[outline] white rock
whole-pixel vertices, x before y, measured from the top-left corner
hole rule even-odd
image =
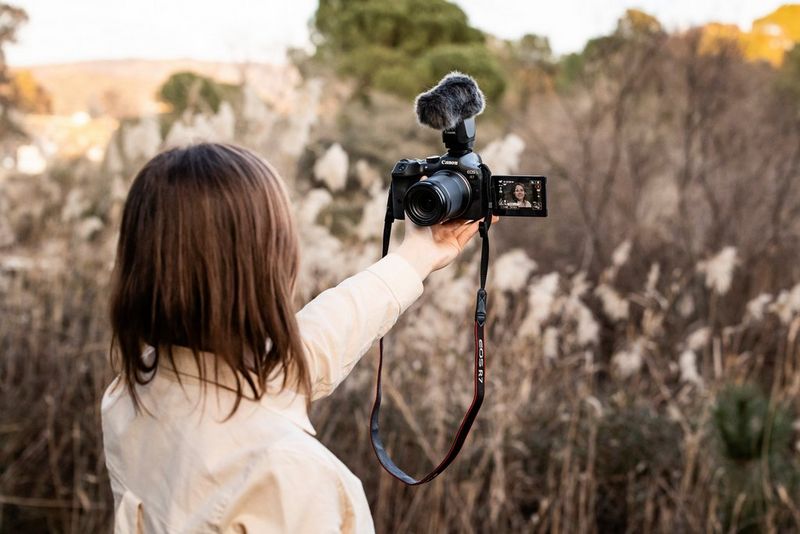
[[[264,101],[259,95],[252,83],[245,83],[242,89],[242,117],[250,124],[268,129],[270,129],[276,119],[276,114],[272,112]]]
[[[348,156],[344,149],[338,143],[334,143],[314,165],[314,173],[315,177],[325,183],[329,190],[336,191],[343,189],[346,183],[348,168]]]
[[[320,212],[331,203],[333,199],[331,195],[327,190],[321,188],[311,189],[299,202],[300,206],[296,213],[297,221],[303,225],[309,225],[313,224]]]
[[[127,161],[137,161],[149,159],[157,153],[162,143],[159,121],[154,117],[145,117],[132,126],[124,127],[121,131],[123,154]]]
[[[220,105],[218,111],[210,119],[210,126],[216,133],[216,140],[221,141],[233,141],[235,134],[236,118],[231,104],[224,100]]]
[[[167,148],[190,145],[190,144],[199,142],[212,141],[208,136],[214,134],[205,129],[201,131],[197,128],[197,124],[188,124],[178,119],[171,127],[165,139],[164,143]],[[206,123],[202,122],[201,126],[205,127]]]
[[[108,172],[113,175],[116,174],[124,174],[125,170],[125,166],[120,151],[116,135],[107,146],[105,153],[105,167]]]
[[[290,121],[281,138],[280,146],[282,151],[287,154],[295,157],[300,155],[308,143],[311,127],[318,121],[318,109],[323,87],[323,81],[316,78],[307,81],[304,86],[296,91],[291,112],[289,115]]]
[[[375,168],[370,165],[363,159],[359,159],[355,165],[355,171],[358,181],[362,188],[370,190],[377,184],[383,185],[380,174]]]
[[[325,228],[319,225],[307,224],[300,227],[301,248],[300,277],[302,287],[306,289],[316,289],[323,290],[353,274],[349,269],[349,262],[337,261],[337,258],[344,258],[345,252],[342,248],[342,243]]]
[[[367,202],[362,213],[362,217],[357,228],[356,232],[359,237],[364,240],[377,237],[381,237],[383,233],[384,221],[386,213],[387,197],[388,193],[379,188],[375,188],[371,200]]]
[[[87,240],[94,236],[98,232],[104,228],[102,220],[95,216],[92,216],[83,220],[77,225],[75,230],[80,239]]]
[[[512,133],[499,140],[494,140],[481,151],[481,156],[484,162],[492,170],[493,174],[508,174],[517,170],[519,166],[521,156],[525,148],[525,142],[517,135]]]
[[[63,205],[61,217],[63,222],[68,222],[79,218],[90,208],[90,202],[84,195],[81,189],[76,188],[69,191]]]
[[[195,114],[187,120],[181,119],[176,121],[172,126],[164,142],[165,147],[183,146],[195,143],[206,142],[228,142],[233,140],[235,133],[235,115],[231,106],[228,102],[222,102],[216,114],[210,116],[202,113]]]

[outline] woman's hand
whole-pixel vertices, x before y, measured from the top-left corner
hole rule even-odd
[[[403,257],[416,269],[422,279],[425,279],[430,272],[440,269],[451,263],[463,249],[472,237],[478,232],[480,220],[473,221],[455,220],[423,227],[418,226],[406,217],[405,222],[405,236],[403,242],[394,252]],[[492,223],[499,221],[499,216],[492,216]]]

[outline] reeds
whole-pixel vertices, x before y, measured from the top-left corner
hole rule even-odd
[[[570,533],[795,532],[800,530],[800,354],[800,287],[794,266],[798,230],[782,214],[798,210],[798,196],[789,194],[795,171],[781,165],[763,174],[775,199],[748,198],[752,208],[732,218],[709,221],[691,169],[712,167],[719,183],[758,154],[770,154],[769,161],[793,161],[788,133],[779,147],[755,141],[778,138],[751,125],[766,123],[762,117],[722,119],[708,130],[757,136],[739,154],[700,153],[673,130],[690,123],[648,111],[659,99],[641,97],[630,129],[613,129],[598,118],[593,162],[575,138],[588,95],[578,92],[568,100],[544,96],[536,116],[553,124],[546,139],[520,127],[520,139],[531,146],[520,163],[536,158],[552,167],[551,199],[560,198],[558,216],[542,222],[504,220],[492,227],[493,258],[490,266],[486,401],[459,459],[430,485],[411,489],[393,480],[376,463],[367,435],[376,359],[374,348],[331,398],[317,403],[311,412],[319,436],[364,482],[378,532],[535,532]],[[58,163],[43,175],[0,179],[0,225],[14,240],[0,251],[0,532],[107,532],[114,508],[103,460],[99,418],[100,397],[111,378],[107,357],[106,289],[121,204],[131,174],[157,147],[154,121],[123,126],[99,169],[82,160]],[[377,260],[384,187],[374,166],[389,156],[422,156],[437,139],[417,131],[407,105],[377,94],[370,113],[356,103],[326,102],[327,116],[315,116],[324,85],[317,79],[298,92],[298,105],[281,115],[254,101],[252,115],[186,121],[173,136],[187,138],[221,120],[227,125],[215,133],[258,150],[283,171],[293,191],[304,247],[299,304]],[[472,244],[458,263],[429,277],[423,296],[387,337],[383,439],[399,465],[412,474],[423,474],[444,452],[471,397],[472,321],[478,249]],[[325,192],[311,170],[329,148],[328,137],[340,140],[356,168],[334,175],[347,177],[343,192]],[[604,198],[605,190],[587,188],[605,159],[616,162],[607,174],[616,180],[605,218],[587,209]],[[713,88],[681,88],[682,77],[669,78],[687,59],[668,54],[662,74],[678,96],[691,89],[710,96]],[[619,160],[603,153],[604,137],[623,132]],[[657,190],[685,163],[687,170],[667,193]],[[705,193],[742,191],[738,181],[729,187],[709,187]],[[647,125],[650,116],[673,122]],[[570,194],[594,190],[601,198]],[[651,140],[638,131],[660,132]],[[678,111],[695,118],[696,109]]]

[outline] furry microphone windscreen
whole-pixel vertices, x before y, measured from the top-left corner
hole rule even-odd
[[[419,95],[416,99],[416,111],[419,123],[435,129],[442,130],[454,128],[459,122],[480,114],[484,109],[484,96],[474,79],[467,75],[459,72],[452,72],[446,76],[432,89]]]

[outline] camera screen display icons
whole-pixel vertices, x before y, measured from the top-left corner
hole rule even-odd
[[[540,176],[503,176],[493,175],[492,180],[493,184],[494,207],[493,212],[498,215],[505,216],[547,216],[546,201],[546,177]]]

